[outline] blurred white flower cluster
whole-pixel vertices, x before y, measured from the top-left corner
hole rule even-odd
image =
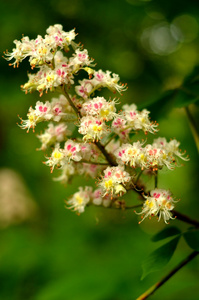
[[[115,155],[118,159],[118,163],[129,164],[131,167],[145,169],[151,169],[154,171],[161,169],[165,166],[170,170],[174,168],[177,164],[177,156],[184,160],[188,160],[188,158],[183,155],[179,150],[179,143],[174,139],[169,142],[167,142],[165,138],[154,139],[154,142],[151,144],[147,144],[144,148],[139,141],[132,144],[124,144],[115,151]]]
[[[39,122],[48,122],[47,128],[37,136],[41,143],[40,150],[47,151],[45,164],[51,168],[51,173],[55,168],[61,170],[61,175],[54,180],[66,183],[77,175],[84,175],[96,179],[97,188],[89,187],[80,187],[78,191],[66,201],[67,207],[81,214],[87,205],[101,205],[105,207],[118,207],[118,203],[123,203],[121,208],[125,207],[123,200],[117,200],[130,189],[139,194],[144,203],[142,213],[145,217],[157,214],[160,220],[161,216],[166,223],[172,216],[171,210],[175,207],[170,192],[159,189],[150,192],[150,197],[145,191],[145,187],[140,188],[140,177],[143,171],[150,171],[152,176],[157,176],[157,171],[165,166],[172,170],[177,163],[177,158],[188,160],[179,150],[179,142],[175,140],[167,142],[165,138],[155,139],[153,143],[143,146],[144,142],[134,140],[133,134],[143,130],[144,134],[157,132],[158,124],[150,120],[149,116],[150,112],[144,109],[140,112],[135,104],[123,105],[122,110],[117,111],[118,99],[106,99],[100,95],[102,88],[107,88],[114,93],[126,91],[126,85],[120,83],[119,75],[109,71],[95,70],[95,66],[86,49],[74,42],[76,35],[74,30],[64,32],[62,25],[57,24],[48,28],[45,37],[39,35],[34,41],[25,36],[20,41],[14,40],[15,47],[11,53],[5,52],[6,60],[15,60],[11,65],[18,66],[25,58],[29,58],[31,69],[37,68],[38,72],[28,73],[29,80],[21,88],[26,92],[38,91],[41,97],[44,91],[50,91],[57,94],[49,101],[42,102],[38,100],[34,108],[30,106],[26,120],[21,120],[21,128],[29,131],[32,127],[33,131]]]
[[[19,224],[23,222],[30,221],[34,219],[38,213],[38,209],[37,205],[19,174],[14,171],[14,170],[6,168],[2,168],[0,171],[0,229],[5,228],[9,226]]]

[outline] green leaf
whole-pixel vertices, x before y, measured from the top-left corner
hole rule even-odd
[[[199,84],[199,66],[196,66],[191,74],[188,75],[184,80],[184,81],[183,85],[187,85],[198,82]]]
[[[179,108],[187,106],[192,103],[194,103],[198,101],[199,99],[199,90],[197,93],[193,91],[193,87],[192,89],[188,89],[184,87],[181,87],[176,95],[174,105],[175,107],[179,107]],[[199,87],[199,84],[198,85]]]
[[[177,227],[171,226],[173,227],[167,227],[163,229],[163,230],[159,232],[150,239],[154,242],[156,242],[163,239],[176,235],[180,235],[181,233],[181,232]]]
[[[199,251],[199,229],[195,229],[197,230],[192,230],[188,231],[183,234],[185,240],[189,246],[191,248],[197,251]]]
[[[146,108],[151,112],[150,115],[153,120],[158,120],[160,117],[165,115],[173,108],[176,95],[179,92],[176,90],[168,90],[164,92],[161,97],[151,100],[153,101],[146,102],[141,105],[137,108],[141,109]]]
[[[149,273],[156,271],[164,267],[170,260],[177,246],[180,236],[177,236],[177,237],[173,239],[167,243],[157,249],[153,252],[143,261],[142,265],[143,273],[141,279],[141,280],[146,277]]]
[[[179,88],[177,96],[175,100],[175,107],[181,107],[188,106],[189,104],[198,102],[199,98],[199,66],[197,66],[190,75],[187,76],[184,81],[181,87]]]

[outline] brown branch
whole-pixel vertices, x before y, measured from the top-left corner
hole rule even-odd
[[[102,153],[111,166],[117,166],[118,164],[116,162],[115,158],[111,156],[110,155],[106,150],[104,146],[98,141],[99,142],[95,141],[94,143]]]
[[[117,166],[118,164],[116,162],[115,158],[109,155],[109,154],[106,150],[104,146],[98,141],[95,141],[94,143],[102,153],[106,159],[108,163],[112,166]],[[65,88],[65,85],[64,88],[64,93],[67,99],[77,115],[78,115],[79,118],[83,117],[82,116],[80,112],[76,106],[74,104],[72,100],[67,92]]]
[[[79,118],[80,116],[81,118],[81,115],[78,109],[73,102],[68,93],[66,90],[65,85],[63,87],[64,96],[65,95],[69,103]]]
[[[195,220],[192,219],[185,215],[180,213],[177,211],[173,210],[173,212],[177,219],[189,224],[193,225],[197,227],[199,227],[199,221]]]

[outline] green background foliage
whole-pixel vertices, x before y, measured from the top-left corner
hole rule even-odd
[[[39,94],[24,95],[19,86],[27,81],[28,62],[24,62],[18,69],[9,68],[7,62],[1,58],[0,86],[1,90],[0,115],[1,173],[8,169],[14,170],[27,191],[28,197],[32,198],[37,208],[36,212],[31,219],[6,226],[1,219],[0,240],[0,300],[118,300],[126,300],[135,299],[186,256],[192,251],[182,238],[176,251],[168,265],[163,270],[150,274],[140,282],[142,273],[141,262],[154,250],[156,245],[150,241],[151,236],[165,227],[162,222],[158,223],[154,220],[144,222],[138,225],[138,217],[131,210],[123,211],[92,207],[88,207],[83,215],[78,216],[64,208],[64,200],[77,190],[78,185],[90,185],[90,180],[78,177],[70,184],[65,187],[53,181],[48,168],[40,162],[45,160],[42,152],[35,151],[39,146],[39,142],[31,131],[28,135],[15,124],[20,121],[17,116],[25,117],[29,107],[39,100]],[[14,47],[13,40],[21,38],[22,34],[35,38],[39,34],[43,36],[47,27],[54,24],[62,24],[65,31],[75,28],[78,33],[77,40],[82,42],[97,64],[97,68],[114,72],[119,74],[123,83],[127,82],[129,88],[120,99],[121,103],[135,103],[140,107],[148,107],[151,111],[152,118],[160,123],[158,136],[164,136],[168,139],[174,137],[181,142],[181,148],[186,149],[191,158],[184,166],[173,171],[160,171],[158,183],[160,188],[169,188],[179,200],[176,210],[198,219],[199,206],[198,199],[197,151],[182,103],[190,103],[196,100],[179,92],[177,100],[172,101],[173,89],[178,88],[193,71],[199,62],[199,5],[197,1],[129,0],[106,0],[97,1],[85,0],[11,1],[1,1],[0,16],[0,26],[1,54],[6,48],[10,51]],[[195,300],[199,292],[197,272],[199,261],[197,257],[162,287],[150,298],[166,300],[183,299]],[[13,195],[8,199],[12,206],[17,206],[17,188],[12,190],[7,180],[7,184]],[[187,225],[177,220],[170,222],[183,230],[187,230]],[[197,120],[197,102],[189,107]],[[131,193],[129,199],[131,204],[137,203],[137,196]],[[153,181],[146,177],[147,187],[153,188]],[[52,95],[46,94],[43,99],[49,99]],[[194,93],[198,93],[198,87],[194,85]],[[154,138],[147,135],[147,143]],[[42,129],[38,125],[37,134]],[[159,247],[164,243],[159,241]]]

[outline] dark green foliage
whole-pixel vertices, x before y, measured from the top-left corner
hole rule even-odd
[[[175,251],[180,238],[179,236],[178,236],[154,251],[144,260],[142,264],[143,272],[141,279],[143,279],[149,274],[152,272],[157,271],[166,266],[167,263],[169,262]]]
[[[194,229],[196,230],[192,229],[194,230],[190,230],[184,233],[183,234],[184,238],[189,246],[191,248],[197,251],[199,251],[199,229]]]
[[[172,236],[181,234],[181,231],[176,227],[167,227],[165,228],[161,231],[159,232],[150,239],[154,242],[160,241],[161,240]]]

